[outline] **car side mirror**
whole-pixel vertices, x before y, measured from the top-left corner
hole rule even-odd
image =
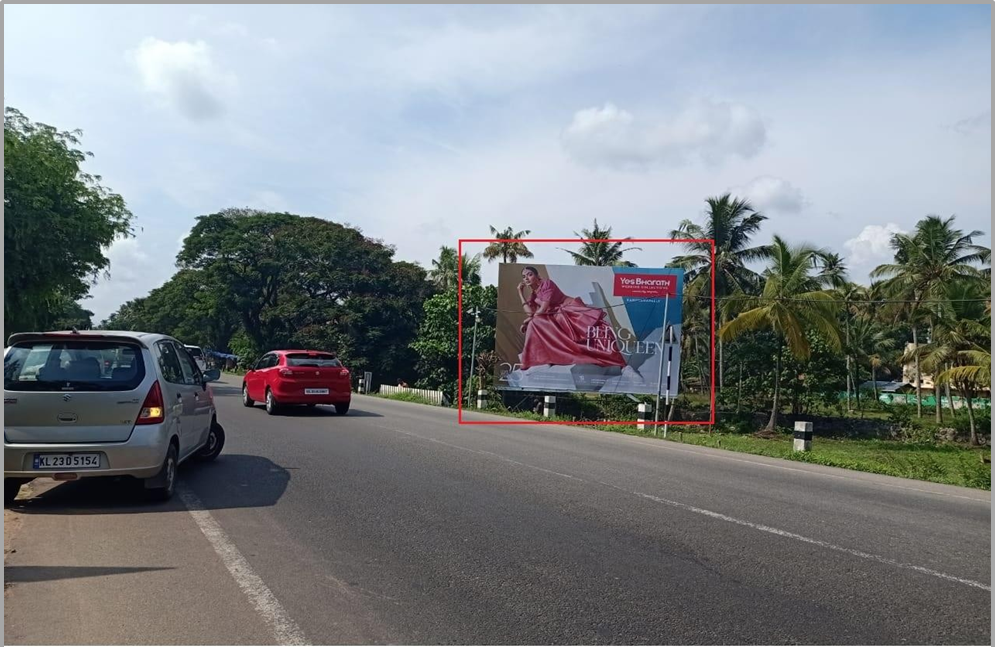
[[[202,374],[204,384],[216,381],[220,379],[220,369],[209,369]]]

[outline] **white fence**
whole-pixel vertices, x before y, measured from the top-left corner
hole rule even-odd
[[[405,393],[409,393],[417,396],[437,405],[442,406],[446,404],[446,397],[442,391],[412,388],[406,387],[387,385],[381,385],[378,392],[382,395],[393,395]]]

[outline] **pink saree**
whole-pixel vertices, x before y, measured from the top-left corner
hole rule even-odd
[[[533,316],[527,325],[521,363],[523,369],[541,365],[588,365],[625,367],[626,361],[614,345],[615,334],[606,320],[606,314],[603,310],[584,304],[581,299],[575,297],[567,298],[553,281],[546,278],[528,300],[533,309],[544,303],[550,304],[545,314]]]

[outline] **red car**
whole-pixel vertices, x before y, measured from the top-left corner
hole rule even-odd
[[[276,350],[265,354],[244,377],[242,388],[243,405],[250,408],[258,401],[264,402],[267,413],[271,415],[278,413],[281,407],[288,405],[333,405],[338,415],[345,415],[349,410],[351,399],[351,384],[350,373],[333,354],[319,351],[305,350]]]

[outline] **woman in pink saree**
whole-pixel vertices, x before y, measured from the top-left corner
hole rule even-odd
[[[625,367],[627,363],[614,344],[615,334],[606,320],[606,313],[601,309],[586,305],[578,297],[567,297],[551,279],[541,279],[536,268],[529,266],[524,269],[518,291],[524,311],[529,315],[521,327],[526,336],[520,362],[522,370],[541,365],[588,365]],[[525,298],[525,287],[530,288],[531,294],[529,298]]]

